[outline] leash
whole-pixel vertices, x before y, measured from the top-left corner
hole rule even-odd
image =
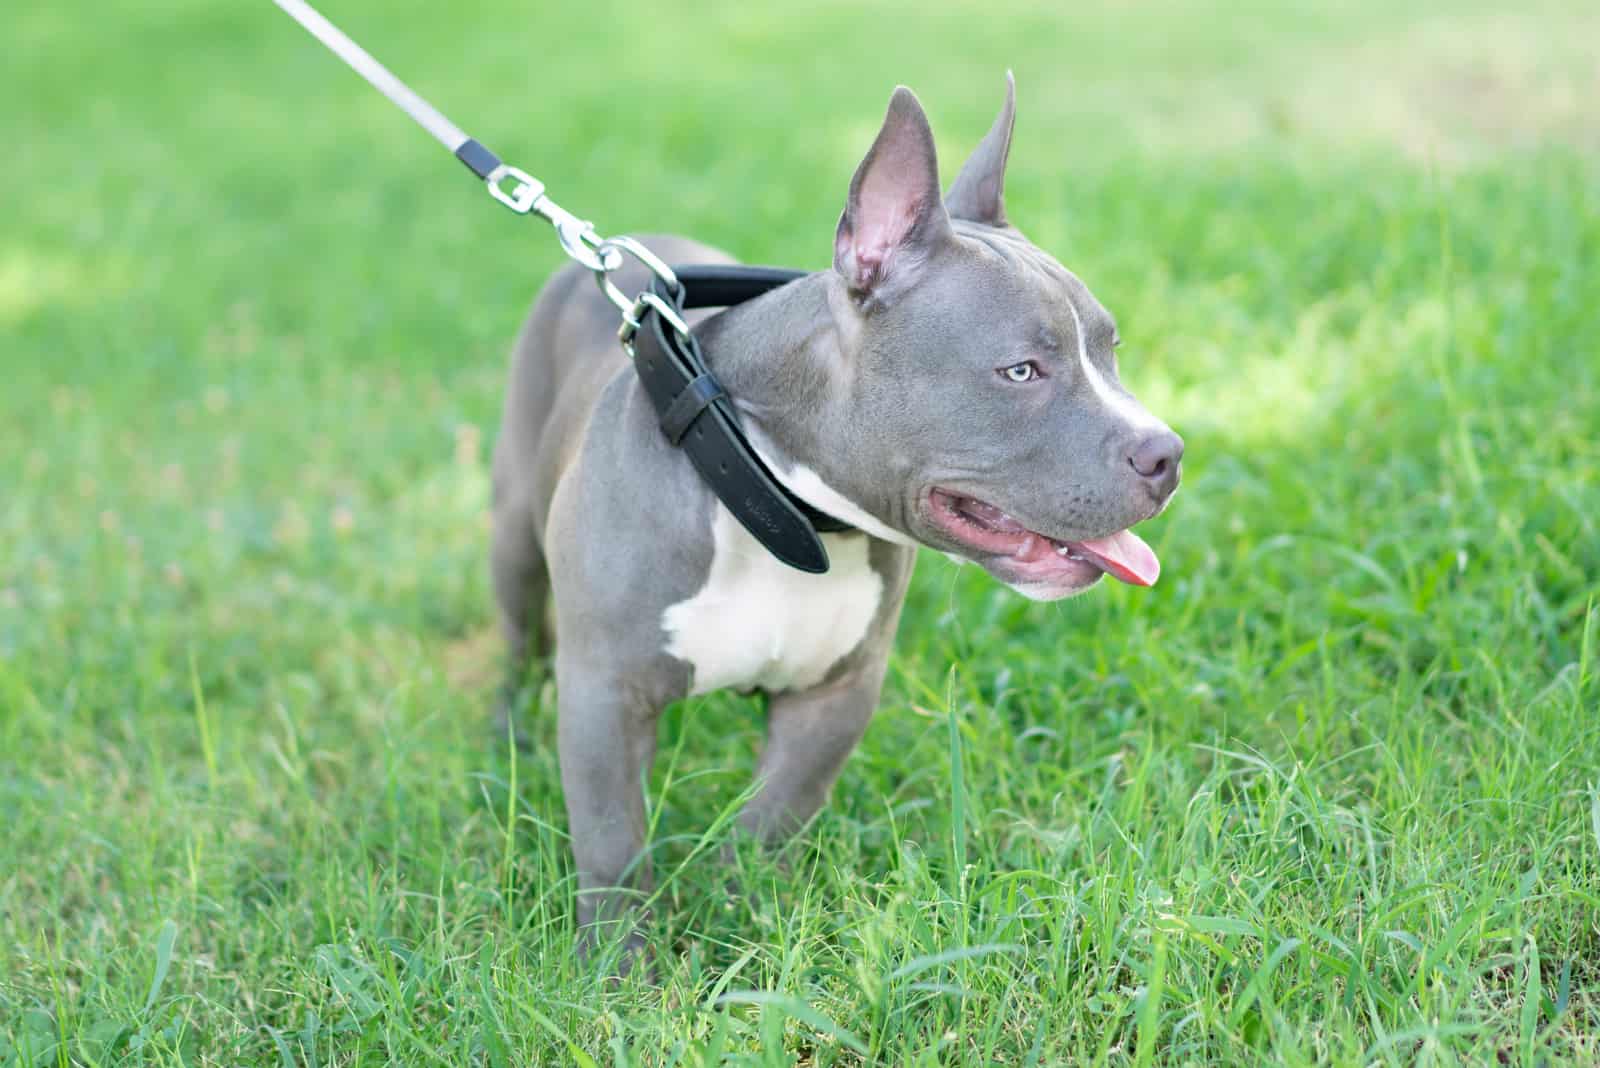
[[[686,266],[675,271],[637,240],[626,236],[601,237],[594,225],[559,206],[548,195],[544,184],[473,139],[304,0],[273,0],[285,12],[437,140],[484,183],[491,197],[518,215],[533,215],[550,223],[565,254],[592,271],[601,290],[622,315],[618,337],[656,411],[664,435],[686,453],[702,479],[752,536],[783,563],[809,573],[827,572],[829,561],[818,531],[841,532],[855,529],[792,496],[763,464],[743,432],[731,400],[710,371],[699,344],[682,313],[689,308],[730,306],[756,297],[805,275],[791,269],[732,266]],[[631,301],[609,277],[630,255],[652,274],[651,286]]]

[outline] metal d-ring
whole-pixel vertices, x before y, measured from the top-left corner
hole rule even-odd
[[[615,266],[609,265],[594,271],[597,285],[623,316],[618,336],[625,348],[629,347],[640,326],[646,310],[652,308],[683,337],[689,337],[689,326],[673,306],[648,290],[632,301],[609,277]],[[629,236],[617,236],[599,241],[594,247],[595,254],[609,263],[620,264],[622,253],[630,254],[675,293],[681,292],[681,283],[670,267],[643,244]]]
[[[596,270],[594,274],[597,284],[606,297],[626,319],[636,302],[630,300],[622,290],[610,279],[609,274],[606,270]]]
[[[637,301],[629,299],[624,292],[611,281],[609,274],[620,265],[624,253],[633,256],[674,293],[681,292],[681,284],[670,267],[639,241],[627,236],[616,236],[598,241],[593,248],[596,256],[606,262],[606,266],[595,270],[596,283],[606,296],[627,319],[631,310],[638,308]]]
[[[653,308],[684,340],[690,337],[690,328],[677,309],[651,291],[645,291],[630,305],[622,311],[622,323],[618,331],[618,339],[631,357],[632,353],[632,342],[642,324],[646,309]],[[610,286],[611,292],[621,293],[615,286]]]
[[[631,255],[661,280],[675,293],[680,292],[680,284],[675,274],[669,266],[638,240],[626,235],[621,235],[605,239],[599,243],[596,250],[603,258],[608,251],[614,250]]]

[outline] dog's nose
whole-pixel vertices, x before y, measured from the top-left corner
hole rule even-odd
[[[1169,429],[1163,429],[1146,437],[1137,444],[1129,456],[1129,462],[1138,475],[1145,480],[1151,491],[1160,499],[1165,499],[1176,489],[1180,476],[1180,468],[1184,447],[1182,439]]]

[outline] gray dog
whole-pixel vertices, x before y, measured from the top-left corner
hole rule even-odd
[[[768,842],[792,833],[817,812],[873,713],[918,544],[973,561],[1027,597],[1046,601],[1082,592],[1105,574],[1142,586],[1156,581],[1157,557],[1128,527],[1159,513],[1178,487],[1183,442],[1119,384],[1114,321],[1080,281],[1007,222],[1001,192],[1015,113],[1010,76],[1005,102],[993,126],[943,197],[929,122],[912,92],[897,88],[878,136],[853,176],[834,241],[833,266],[699,322],[695,333],[764,462],[794,495],[856,529],[823,536],[832,568],[808,575],[778,562],[737,523],[658,428],[657,417],[614,337],[619,317],[582,269],[570,265],[547,283],[517,341],[494,468],[492,578],[514,666],[550,651],[544,609],[553,592],[560,765],[578,874],[582,948],[593,942],[597,922],[628,920],[630,902],[649,886],[641,781],[655,753],[658,714],[671,701],[725,687],[769,695],[767,741],[742,827]],[[668,263],[730,263],[726,254],[682,238],[646,241]],[[647,286],[642,270],[616,276],[630,295]]]

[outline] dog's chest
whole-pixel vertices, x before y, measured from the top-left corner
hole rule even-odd
[[[802,573],[775,560],[719,502],[713,522],[714,555],[707,581],[692,597],[668,607],[662,618],[667,653],[691,665],[691,693],[700,694],[721,688],[761,688],[773,692],[804,689],[821,682],[831,668],[864,639],[878,609],[883,592],[883,578],[869,565],[867,537],[823,535],[831,566],[825,575]]]

